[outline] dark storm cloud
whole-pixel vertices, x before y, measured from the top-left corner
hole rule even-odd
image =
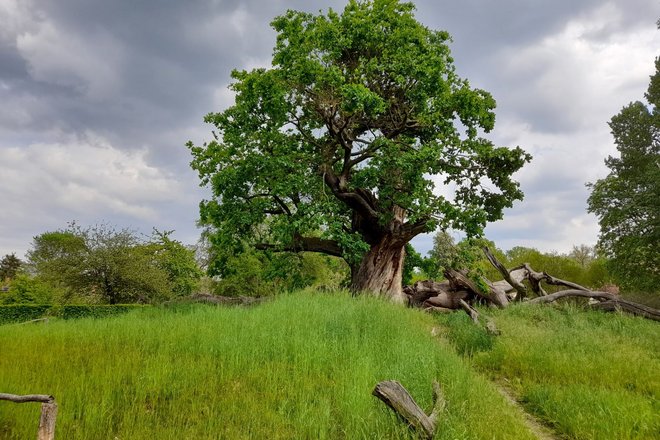
[[[291,8],[315,12],[331,7],[340,11],[346,1],[222,0],[187,1],[161,0],[3,0],[0,4],[0,183],[5,186],[0,196],[0,253],[25,249],[32,235],[62,226],[74,217],[89,224],[103,219],[121,226],[130,225],[148,232],[152,226],[178,230],[186,241],[194,241],[197,204],[206,192],[197,188],[197,178],[188,165],[190,157],[183,145],[189,138],[198,143],[209,138],[210,129],[201,122],[205,114],[231,104],[231,95],[226,90],[231,69],[268,65],[276,36],[269,25],[273,18]],[[576,20],[586,26],[575,38],[589,46],[625,44],[612,58],[631,49],[618,36],[653,27],[660,13],[656,0],[508,1],[422,1],[417,2],[417,18],[429,27],[448,30],[455,40],[451,45],[458,72],[476,86],[490,91],[498,101],[496,142],[506,145],[522,145],[538,158],[519,176],[528,199],[558,205],[557,194],[569,194],[584,186],[580,176],[567,170],[572,159],[561,149],[574,138],[587,150],[577,156],[585,162],[592,153],[601,170],[603,151],[589,150],[589,144],[608,142],[607,130],[594,136],[581,134],[585,128],[606,121],[589,106],[606,107],[608,117],[626,102],[617,102],[620,96],[641,96],[639,74],[617,82],[619,89],[594,104],[594,90],[601,86],[600,72],[585,76],[596,59],[581,60],[582,52],[559,53],[578,44],[565,35],[566,26]],[[554,224],[555,219],[531,219],[539,206],[517,208],[511,211],[512,224],[529,226],[530,237],[535,224]],[[577,201],[555,209],[563,215],[583,216],[583,192]],[[493,229],[504,238],[515,229],[501,225]],[[590,181],[596,172],[585,170]],[[553,171],[547,161],[556,162]]]

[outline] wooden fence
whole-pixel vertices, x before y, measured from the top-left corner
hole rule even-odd
[[[15,403],[38,402],[42,403],[38,435],[36,440],[54,440],[55,428],[57,412],[57,404],[54,397],[49,395],[17,395],[0,393],[0,400],[10,401]]]

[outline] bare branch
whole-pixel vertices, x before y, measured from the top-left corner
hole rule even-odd
[[[41,395],[37,394],[29,395],[17,395],[4,393],[0,393],[0,400],[9,401],[16,403],[38,402],[43,403],[51,403],[54,401],[54,397],[50,395]]]
[[[543,304],[553,302],[561,298],[570,297],[578,297],[591,298],[600,301],[600,304],[596,304],[595,307],[607,310],[612,310],[621,309],[629,313],[644,317],[651,320],[660,321],[660,310],[654,309],[650,307],[623,299],[616,295],[607,292],[597,291],[588,291],[576,289],[571,289],[558,292],[541,297],[534,298],[524,304]]]
[[[515,278],[511,276],[511,273],[504,266],[495,256],[486,245],[482,249],[491,264],[500,272],[503,277],[518,293],[521,300],[527,296],[527,288]]]

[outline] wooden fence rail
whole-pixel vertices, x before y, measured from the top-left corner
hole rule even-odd
[[[0,393],[0,400],[10,401],[15,403],[38,402],[42,403],[38,435],[36,440],[54,440],[57,411],[57,404],[54,397],[50,395],[17,395],[2,393]]]

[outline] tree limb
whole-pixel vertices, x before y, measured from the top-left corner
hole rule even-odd
[[[302,251],[323,253],[329,255],[340,257],[344,257],[342,250],[337,241],[324,239],[314,237],[296,237],[291,244],[282,246],[282,245],[263,243],[259,243],[255,245],[255,248],[259,250],[270,250],[282,252],[298,252]]]
[[[432,439],[437,428],[437,420],[440,414],[444,409],[446,404],[438,383],[434,381],[433,385],[434,405],[431,413],[427,416],[424,412],[414,400],[406,389],[398,381],[384,381],[377,384],[372,393],[375,396],[382,401],[389,407],[405,422],[414,430],[418,432],[423,438],[430,440]]]
[[[503,277],[518,293],[518,298],[521,300],[527,297],[527,288],[521,283],[516,279],[512,277],[510,271],[506,269],[504,265],[500,262],[490,250],[487,246],[482,247],[482,249],[489,261],[500,273]]]
[[[445,277],[456,287],[455,291],[460,289],[458,288],[467,289],[473,292],[477,295],[501,308],[505,308],[509,302],[505,292],[495,287],[492,283],[488,282],[486,284],[488,289],[484,289],[475,282],[462,273],[452,269],[447,269],[445,272]]]
[[[0,393],[0,400],[9,401],[16,403],[38,402],[43,403],[51,403],[54,401],[54,397],[50,395],[41,395],[37,394],[29,395],[17,395],[4,393]]]
[[[650,307],[623,299],[616,295],[610,293],[599,291],[589,291],[573,289],[558,292],[544,296],[535,298],[526,302],[526,304],[541,304],[550,303],[565,297],[577,297],[592,298],[601,302],[600,304],[596,304],[594,308],[599,308],[605,310],[615,310],[619,308],[625,311],[651,320],[660,321],[660,310],[654,309]]]

